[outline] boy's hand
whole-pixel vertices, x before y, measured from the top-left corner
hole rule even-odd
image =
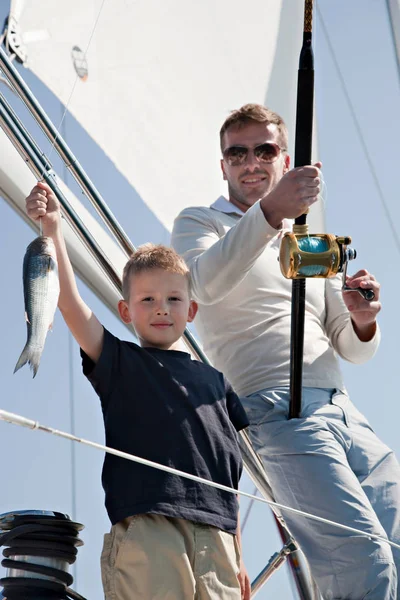
[[[38,182],[26,199],[26,208],[28,216],[35,221],[42,219],[43,234],[48,235],[56,231],[60,223],[61,214],[59,202],[48,185],[42,182]]]
[[[238,578],[241,590],[241,596],[242,600],[250,600],[251,596],[251,585],[250,580],[242,559],[241,558],[240,565],[240,571],[238,575]]]

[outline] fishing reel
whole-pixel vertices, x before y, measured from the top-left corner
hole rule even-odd
[[[279,259],[281,271],[284,277],[288,279],[321,278],[331,278],[339,273],[343,273],[343,279],[342,290],[347,291],[358,291],[367,301],[372,301],[375,295],[372,289],[352,288],[346,285],[346,278],[348,262],[356,258],[356,250],[350,246],[351,240],[350,236],[336,236],[332,234],[308,234],[308,225],[293,225],[293,232],[285,233],[281,242]]]

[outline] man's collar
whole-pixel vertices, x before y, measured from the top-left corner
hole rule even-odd
[[[236,214],[242,217],[245,213],[243,211],[227,200],[224,196],[220,196],[210,207],[221,212],[229,214]]]

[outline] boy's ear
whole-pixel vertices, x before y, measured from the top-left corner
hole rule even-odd
[[[190,303],[188,314],[187,322],[192,322],[194,319],[197,313],[198,309],[198,305],[195,301],[191,300]]]
[[[118,310],[120,317],[123,322],[127,324],[131,322],[131,318],[129,312],[128,303],[124,300],[120,300],[118,303]]]

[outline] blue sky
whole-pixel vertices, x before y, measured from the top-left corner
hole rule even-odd
[[[357,261],[349,267],[350,273],[365,266],[381,281],[383,309],[379,319],[382,331],[382,344],[377,356],[365,366],[343,365],[346,383],[352,399],[367,416],[378,434],[399,453],[398,425],[400,417],[396,380],[398,354],[398,298],[400,289],[395,268],[399,261],[399,246],[389,225],[387,212],[394,223],[399,217],[397,159],[399,155],[400,121],[397,116],[400,97],[399,80],[385,2],[374,0],[319,0],[315,29],[316,93],[319,151],[327,187],[325,203],[328,231],[341,235],[350,234],[358,254]],[[103,428],[98,399],[81,373],[78,349],[57,312],[53,332],[49,334],[38,376],[33,382],[27,367],[13,376],[13,368],[25,342],[22,290],[22,257],[33,236],[32,230],[0,199],[2,275],[0,369],[2,384],[2,408],[103,443]],[[100,483],[102,453],[59,439],[0,423],[3,487],[0,511],[34,508],[61,510],[86,525],[82,535],[86,545],[79,551],[75,573],[78,591],[89,599],[100,598],[99,557],[103,534],[109,526],[103,505],[103,494]],[[101,152],[94,147],[71,117],[66,124],[73,142],[79,141],[79,156],[85,156],[84,166],[105,198],[115,197],[112,209],[136,246],[148,240],[167,241],[168,236],[161,224],[154,220],[150,231],[145,229],[137,215],[138,197]],[[253,578],[280,546],[268,507],[260,504],[254,506],[243,536],[246,561]],[[285,566],[267,584],[256,598],[287,600],[294,598]],[[80,292],[105,325],[117,335],[126,337],[126,329],[81,282]],[[22,72],[54,121],[59,122],[62,108],[28,70]],[[252,492],[253,486],[245,475],[242,488]],[[61,174],[60,163],[53,153],[52,159]],[[6,13],[3,4],[0,8],[0,23]],[[69,175],[66,181],[76,190]],[[39,135],[44,150],[48,146]]]

